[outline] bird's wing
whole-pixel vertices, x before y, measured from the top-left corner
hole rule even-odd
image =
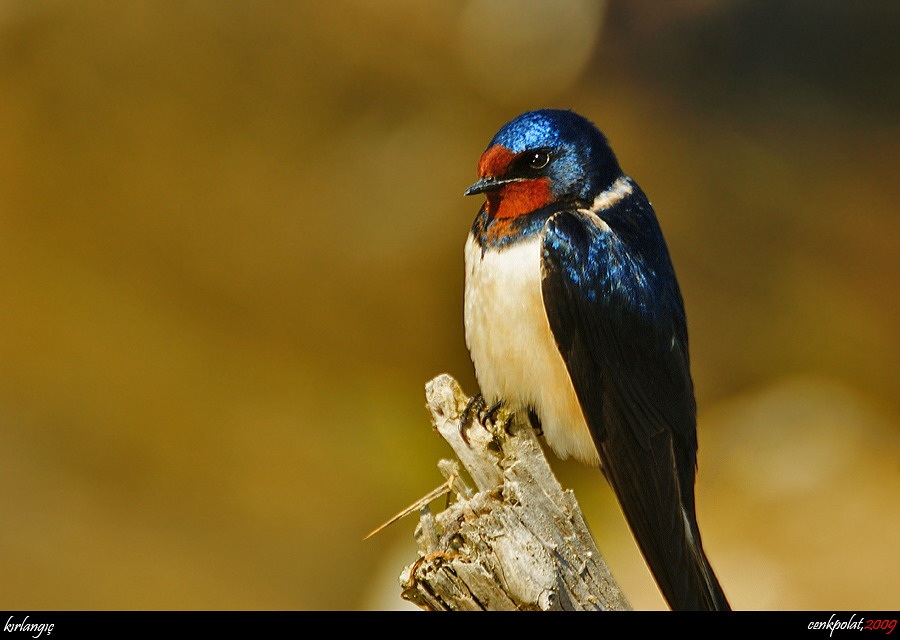
[[[593,436],[605,474],[615,492],[638,543],[672,608],[716,608],[715,600],[721,592],[701,548],[693,500],[696,457],[695,406],[688,362],[686,322],[681,297],[662,237],[645,197],[630,202],[634,214],[655,226],[651,234],[640,239],[642,251],[636,251],[634,235],[619,234],[590,211],[566,211],[555,214],[546,224],[542,249],[542,290],[548,319]]]

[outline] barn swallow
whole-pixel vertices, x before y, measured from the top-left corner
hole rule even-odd
[[[523,114],[500,128],[481,157],[476,181],[464,195],[484,194],[486,200],[475,219],[465,246],[465,335],[481,393],[474,399],[482,408],[501,405],[527,414],[557,455],[600,467],[612,487],[640,549],[670,607],[675,610],[727,610],[731,608],[702,548],[695,510],[694,486],[697,460],[696,407],[689,363],[687,326],[683,300],[664,237],[648,198],[634,180],[624,174],[604,135],[588,119],[566,110],[540,110]]]

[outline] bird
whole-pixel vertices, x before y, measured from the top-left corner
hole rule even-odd
[[[464,411],[490,418],[501,405],[513,412],[523,412],[556,455],[599,467],[613,490],[639,548],[671,610],[730,610],[730,606],[704,551],[697,522],[694,489],[697,466],[696,404],[690,368],[685,307],[669,252],[651,202],[635,181],[623,172],[604,134],[588,119],[571,110],[543,109],[524,113],[502,126],[479,158],[476,181],[464,194],[485,196],[465,243],[464,334],[480,391]]]

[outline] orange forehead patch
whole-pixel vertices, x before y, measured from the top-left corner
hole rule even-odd
[[[501,176],[505,174],[511,162],[517,155],[507,148],[498,144],[491,147],[483,153],[478,165],[478,177],[483,178],[489,176]]]

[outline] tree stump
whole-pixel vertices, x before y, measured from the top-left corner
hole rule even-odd
[[[454,379],[445,373],[426,384],[427,405],[435,428],[450,445],[475,485],[474,491],[460,478],[459,463],[443,460],[438,465],[448,482],[415,505],[421,511],[416,533],[420,557],[401,572],[402,597],[428,610],[627,610],[631,608],[610,573],[595,544],[572,492],[561,488],[527,419],[500,409],[493,422],[484,426],[476,415],[463,440],[459,420],[469,400]],[[433,515],[428,504],[445,492],[456,498],[442,511]]]

